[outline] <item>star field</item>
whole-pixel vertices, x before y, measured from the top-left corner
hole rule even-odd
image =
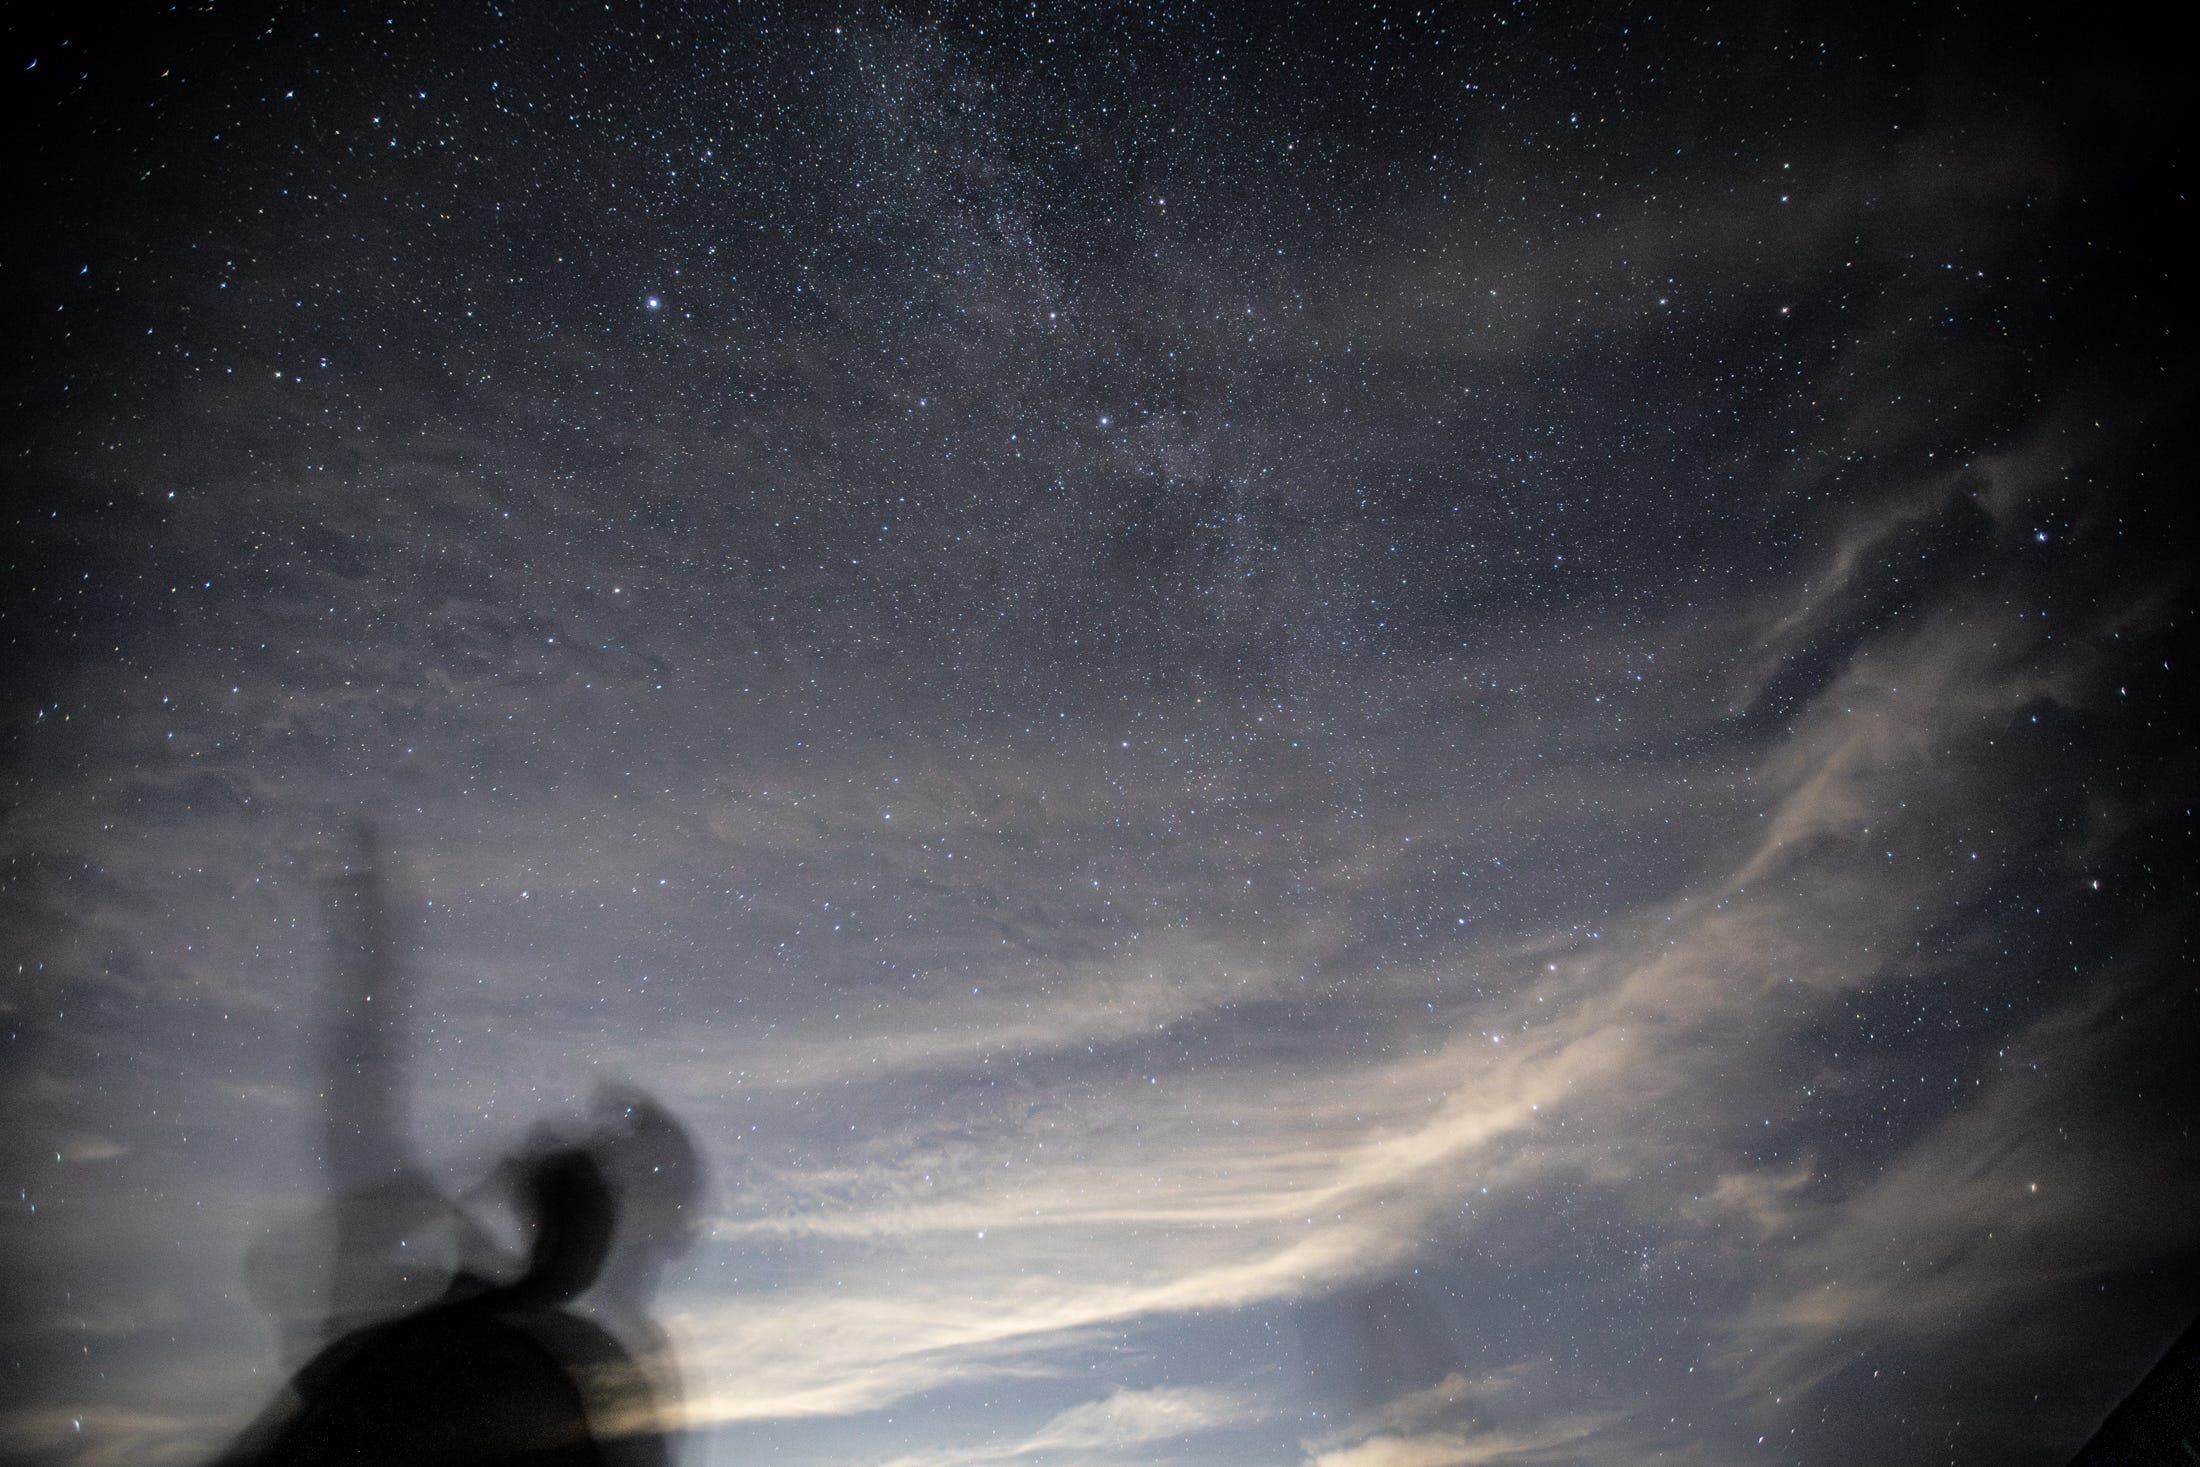
[[[408,1137],[451,1198],[609,1082],[643,1085],[681,1118],[712,1168],[705,1227],[658,1294],[687,1462],[980,1464],[2065,1463],[2200,1305],[2192,1041],[2189,464],[2189,118],[2164,38],[2013,14],[1407,7],[335,7],[11,21],[0,617],[0,924],[13,956],[0,996],[0,1458],[89,1464],[207,1459],[297,1366],[262,1258],[328,1191],[320,1145],[334,874],[362,817],[390,851]]]

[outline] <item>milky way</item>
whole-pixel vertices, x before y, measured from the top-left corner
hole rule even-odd
[[[655,1298],[689,1461],[892,1464],[2063,1463],[2200,1306],[2200,1149],[2193,1140],[2192,725],[2180,707],[2190,610],[2190,120],[2164,39],[1913,12],[1885,24],[1806,13],[946,7],[696,11],[615,4],[554,16],[488,7],[270,7],[8,32],[3,682],[0,1453],[36,1463],[194,1462],[219,1448],[297,1365],[265,1260],[327,1198],[325,1029],[354,824],[384,843],[402,991],[396,1109],[435,1185],[463,1199],[536,1127],[574,1124],[603,1085],[642,1087],[680,1116],[711,1169],[696,1240]]]

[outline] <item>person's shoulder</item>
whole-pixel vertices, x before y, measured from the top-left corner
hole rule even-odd
[[[402,1463],[597,1462],[594,1434],[572,1366],[540,1331],[493,1307],[491,1296],[452,1300],[402,1318],[362,1329],[326,1348],[298,1377],[293,1387],[299,1409],[264,1460]]]
[[[546,1308],[507,1315],[507,1323],[526,1334],[555,1360],[576,1389],[604,1461],[617,1467],[663,1467],[670,1459],[658,1397],[647,1372],[616,1335],[587,1317],[565,1308]]]
[[[542,1307],[521,1307],[500,1312],[498,1317],[503,1324],[524,1334],[561,1359],[579,1363],[624,1362],[631,1358],[616,1336],[593,1321],[566,1308]]]

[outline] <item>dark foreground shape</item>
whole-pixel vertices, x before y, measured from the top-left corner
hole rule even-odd
[[[670,1460],[644,1373],[609,1333],[569,1311],[566,1304],[595,1281],[609,1251],[617,1203],[594,1159],[586,1151],[567,1149],[538,1158],[527,1179],[537,1230],[527,1272],[517,1282],[496,1288],[462,1277],[444,1300],[412,1315],[361,1329],[328,1346],[299,1372],[286,1391],[220,1460],[221,1467],[290,1467],[294,1464],[384,1464],[396,1467],[660,1467]]]
[[[2200,1320],[2193,1322],[2129,1396],[2113,1410],[2087,1445],[2071,1460],[2074,1467],[2200,1467]]]
[[[324,1139],[333,1197],[320,1214],[251,1262],[256,1293],[277,1323],[286,1362],[304,1361],[281,1393],[218,1461],[222,1467],[295,1467],[365,1463],[391,1467],[667,1467],[681,1394],[669,1339],[647,1312],[663,1269],[693,1242],[704,1168],[689,1135],[665,1107],[634,1088],[601,1089],[592,1126],[577,1138],[541,1125],[520,1150],[498,1162],[482,1190],[511,1198],[526,1257],[484,1231],[464,1200],[444,1196],[413,1152],[406,1123],[406,1029],[414,985],[397,955],[383,855],[372,829],[360,827],[342,880],[329,891],[336,950],[323,1061]],[[572,1308],[587,1293],[590,1319]]]

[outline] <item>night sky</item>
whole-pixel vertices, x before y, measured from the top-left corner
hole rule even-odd
[[[946,1467],[2063,1462],[2200,1308],[2191,716],[2192,187],[2182,60],[2165,36],[2000,10],[1748,8],[672,7],[198,4],[78,25],[10,13],[0,269],[0,933],[0,1457],[34,1463],[191,1463],[219,1448],[294,1368],[264,1262],[327,1199],[325,1034],[356,823],[386,848],[407,1135],[441,1188],[462,1199],[538,1126],[576,1125],[606,1085],[658,1096],[709,1161],[699,1238],[656,1296],[691,1463]]]

